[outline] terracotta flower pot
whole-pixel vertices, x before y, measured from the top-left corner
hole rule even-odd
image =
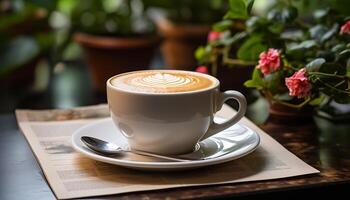
[[[44,33],[52,31],[48,23],[48,10],[40,8],[34,11],[31,16],[16,23],[14,23],[10,26],[5,26],[5,28],[0,30],[0,32],[5,34],[7,38],[13,39],[20,36],[32,36],[40,32]],[[6,88],[13,89],[27,89],[33,86],[36,76],[35,72],[38,62],[44,57],[44,52],[40,52],[37,56],[29,60],[25,63],[9,73],[2,77],[0,77],[0,85]]]
[[[0,77],[0,83],[1,87],[7,88],[10,89],[20,89],[24,88],[27,89],[33,85],[35,78],[35,72],[37,64],[41,57],[41,55],[39,55],[21,66],[2,77]]]
[[[156,23],[158,31],[165,39],[162,44],[161,49],[163,55],[165,59],[165,62],[168,68],[173,69],[189,70],[193,70],[197,64],[194,54],[196,48],[202,45],[205,45],[207,41],[207,37],[208,33],[212,28],[208,25],[182,24],[176,24],[164,17],[164,18],[159,19]]]
[[[14,23],[10,26],[3,30],[0,30],[0,32],[3,32],[12,38],[21,35],[31,35],[38,31],[43,32],[47,32],[51,31],[51,28],[48,22],[48,14],[49,14],[47,10],[42,8],[40,8],[36,10],[32,14],[22,21],[17,22],[19,23]]]
[[[314,111],[313,107],[309,106],[304,106],[303,108],[299,109],[294,108],[290,107],[280,104],[276,103],[271,103],[270,101],[269,116],[268,121],[272,123],[279,124],[293,125],[297,125],[314,124],[313,115],[313,111]]]
[[[93,83],[98,92],[106,92],[106,83],[107,79],[114,75],[130,71],[147,69],[154,55],[154,52],[160,42],[160,38],[157,36],[131,37],[122,38],[97,36],[83,33],[75,33],[74,40],[82,46],[84,52],[85,60],[90,71]]]
[[[314,108],[311,106],[305,106],[300,109],[291,108],[277,103],[272,104],[270,102],[269,115],[265,123],[261,127],[265,130],[271,131],[272,133],[276,133],[280,135],[285,139],[291,142],[296,141],[300,141],[300,137],[316,144],[318,143],[318,137],[314,135],[318,133],[318,128],[315,122],[313,117],[314,113]],[[299,133],[297,134],[290,134],[292,133]]]

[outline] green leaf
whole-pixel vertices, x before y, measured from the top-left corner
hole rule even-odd
[[[265,76],[264,81],[265,79],[265,84],[268,90],[273,94],[277,94],[278,92],[278,88],[279,84],[281,81],[281,73],[277,71],[277,72],[266,75]]]
[[[345,50],[346,46],[345,44],[339,44],[335,45],[334,47],[332,47],[331,51],[335,53],[340,52],[344,50]]]
[[[257,61],[259,57],[259,54],[264,51],[267,50],[267,46],[263,44],[262,39],[262,37],[258,35],[253,35],[245,41],[238,50],[237,53],[237,57],[242,60],[249,61]]]
[[[267,17],[270,21],[279,22],[284,22],[282,23],[290,22],[294,21],[297,17],[298,16],[298,12],[297,8],[296,8],[292,6],[287,6],[289,7],[277,8],[273,9],[268,13]]]
[[[315,11],[314,11],[313,15],[315,19],[321,19],[325,17],[326,17],[329,12],[329,9],[320,9]]]
[[[339,26],[338,24],[334,24],[331,28],[326,27],[328,26],[321,25],[317,25],[312,27],[309,31],[311,38],[312,38],[320,42],[321,43],[323,43],[330,39],[336,34],[338,33]]]
[[[322,64],[326,62],[326,60],[322,58],[318,58],[308,63],[306,66],[307,71],[319,71],[319,70],[322,65]]]
[[[268,30],[272,32],[272,33],[279,34],[284,30],[284,23],[279,23],[278,22],[271,24],[268,28]]]
[[[77,8],[77,5],[81,2],[79,1],[63,0],[59,0],[57,4],[58,10],[66,15],[68,15],[68,17],[76,6]]]
[[[304,41],[297,46],[300,48],[308,49],[316,46],[317,46],[317,43],[313,40],[307,40],[305,41]]]
[[[0,76],[5,75],[5,74],[22,66],[37,56],[38,56],[39,52],[39,47],[35,40],[33,38],[29,37],[19,37],[9,42],[5,45],[4,46],[0,46]]]
[[[274,95],[274,99],[276,99],[282,101],[290,101],[294,99],[294,97],[290,96],[288,92],[287,93],[279,94]]]
[[[249,88],[254,88],[259,89],[257,90],[263,89],[264,85],[264,82],[262,78],[262,74],[261,71],[255,68],[253,72],[252,79],[245,82],[244,85]]]
[[[265,28],[265,27],[269,26],[270,22],[266,19],[261,17],[253,16],[246,20],[246,26],[247,32],[252,33],[257,32],[255,31],[260,31],[260,30]]]
[[[229,10],[224,17],[224,19],[246,19],[249,17],[248,12],[248,8],[245,0],[229,0],[230,8]]]
[[[325,99],[325,97],[326,96],[322,95],[321,96],[314,99],[309,102],[310,105],[315,106],[321,105],[321,102],[322,104]]]
[[[336,34],[338,33],[339,24],[338,26],[338,24],[334,24],[330,30],[329,30],[325,33],[324,34],[320,39],[320,42],[323,43],[330,39]]]
[[[299,41],[303,39],[304,35],[304,33],[300,30],[286,30],[288,31],[284,31],[281,35],[281,39],[284,39],[292,41]]]
[[[296,51],[313,48],[313,47],[317,46],[317,44],[315,40],[308,40],[304,41],[298,44],[291,44],[287,47],[287,51]]]
[[[220,47],[220,45],[229,46],[237,42],[238,41],[243,40],[246,36],[247,38],[247,34],[244,32],[239,32],[241,33],[236,33],[236,34],[232,36],[228,35],[227,38],[224,32],[224,37],[217,41],[216,41],[215,45],[219,45]]]
[[[346,72],[345,76],[349,79],[347,81],[348,83],[348,87],[350,91],[350,58],[348,58],[348,60],[346,62]]]
[[[248,0],[247,3],[247,10],[248,14],[250,14],[253,6],[254,5],[254,1],[256,0]]]
[[[314,39],[318,41],[320,41],[323,36],[328,30],[328,28],[326,26],[322,25],[318,25],[311,27],[309,30],[310,35],[312,39]]]
[[[339,60],[350,58],[350,49],[346,49],[342,51],[337,55],[336,60],[337,61],[341,61]]]
[[[195,58],[202,64],[210,61],[210,57],[211,49],[212,49],[210,45],[209,45],[205,47],[202,46],[198,47],[196,51],[195,52]]]
[[[225,20],[218,22],[213,25],[213,30],[215,31],[222,32],[232,27],[233,23],[233,21],[229,20]]]
[[[247,80],[246,82],[245,80],[244,86],[248,88],[254,88],[261,89],[263,88],[254,81],[255,80]]]
[[[54,34],[51,32],[42,32],[44,33],[39,33],[35,35],[35,38],[40,48],[40,50],[45,50],[51,48],[54,43]]]

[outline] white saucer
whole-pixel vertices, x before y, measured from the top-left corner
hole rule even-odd
[[[83,136],[90,136],[99,138],[108,141],[113,142],[121,146],[127,146],[127,141],[117,129],[111,119],[107,118],[85,126],[75,131],[72,137],[72,144],[75,150],[92,159],[103,162],[134,169],[149,170],[179,170],[196,168],[227,162],[244,156],[254,151],[258,147],[260,140],[259,135],[248,127],[238,124],[235,125],[199,143],[195,152],[185,155],[188,157],[196,157],[205,158],[205,160],[187,161],[181,162],[163,161],[156,159],[136,155],[128,153],[112,157],[101,155],[89,149],[81,142],[80,138]],[[225,121],[221,118],[215,118],[216,123],[217,122]]]

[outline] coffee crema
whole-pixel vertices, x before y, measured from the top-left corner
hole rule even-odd
[[[110,83],[115,87],[122,90],[139,92],[150,93],[169,93],[186,92],[200,90],[208,88],[214,84],[214,81],[209,79],[203,75],[198,75],[194,73],[181,71],[153,70],[147,71],[141,71],[128,73],[124,75],[118,76],[111,79]]]

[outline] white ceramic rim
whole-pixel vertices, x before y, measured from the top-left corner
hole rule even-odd
[[[159,69],[155,69],[153,70],[141,70],[128,72],[115,75],[108,79],[106,83],[107,87],[117,91],[132,94],[137,94],[155,96],[162,96],[175,95],[194,94],[209,91],[215,89],[215,88],[219,88],[220,82],[218,79],[210,75],[197,72],[181,70],[175,70]],[[172,72],[188,73],[196,75],[205,77],[213,81],[213,84],[209,87],[203,89],[190,91],[183,92],[165,93],[155,93],[147,92],[133,91],[121,89],[116,87],[111,84],[111,80],[117,77],[122,76],[129,74],[141,72],[150,72],[152,71]]]
[[[80,128],[73,133],[71,142],[73,147],[75,150],[92,159],[111,164],[133,168],[142,169],[177,169],[192,168],[211,165],[218,164],[234,160],[244,156],[254,151],[258,147],[260,142],[260,138],[258,134],[253,130],[241,124],[240,125],[244,127],[253,132],[255,138],[255,142],[247,149],[243,152],[237,155],[233,154],[241,149],[237,150],[219,157],[206,160],[191,161],[175,162],[151,162],[133,161],[107,157],[91,152],[93,151],[88,151],[80,147],[79,142],[83,132],[91,127],[95,126],[101,123],[106,123],[105,121],[109,120],[113,123],[111,118],[106,118]]]

